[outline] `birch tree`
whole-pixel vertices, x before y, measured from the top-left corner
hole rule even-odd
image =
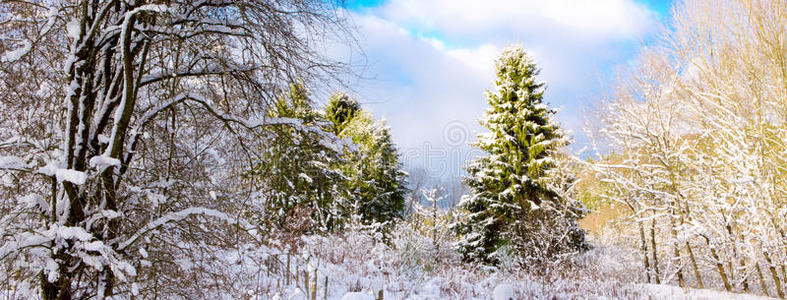
[[[784,181],[786,177],[784,155],[787,150],[785,128],[787,32],[784,25],[787,21],[787,9],[782,1],[750,0],[719,2],[707,0],[686,0],[678,4],[673,13],[673,25],[660,44],[647,50],[639,62],[639,69],[631,75],[624,75],[617,94],[605,107],[602,134],[616,152],[595,165],[600,175],[610,187],[606,197],[629,206],[631,224],[638,227],[643,261],[647,274],[657,273],[657,279],[702,287],[710,281],[729,291],[757,292],[784,297],[785,223]],[[649,240],[643,230],[648,222],[663,225]],[[649,260],[667,254],[671,260]],[[662,273],[654,270],[661,264]],[[662,234],[669,237],[656,240]]]

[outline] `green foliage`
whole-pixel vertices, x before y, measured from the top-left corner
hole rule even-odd
[[[332,95],[327,106],[326,105],[325,114],[326,118],[331,122],[330,128],[335,134],[340,135],[350,121],[354,119],[357,114],[361,112],[361,107],[357,100],[350,98],[346,93],[338,92]]]
[[[293,231],[330,230],[343,227],[354,216],[364,225],[384,224],[388,229],[394,220],[401,218],[404,207],[406,174],[402,171],[396,148],[391,139],[390,132],[383,121],[375,121],[369,113],[362,110],[357,101],[342,93],[333,94],[324,113],[313,109],[306,90],[301,85],[293,85],[288,93],[277,100],[268,113],[269,117],[295,119],[301,122],[300,126],[279,125],[274,129],[275,135],[259,163],[253,167],[251,175],[259,181],[261,191],[266,199],[266,220],[260,222],[271,222],[273,226]],[[340,146],[328,143],[342,137],[353,142]]]
[[[486,98],[490,106],[481,122],[490,132],[480,135],[476,146],[487,152],[487,156],[472,161],[465,169],[469,174],[464,183],[470,188],[470,194],[464,197],[460,206],[469,212],[466,219],[456,224],[455,229],[465,237],[458,245],[466,260],[495,264],[510,251],[517,248],[514,241],[533,240],[522,236],[530,234],[517,229],[524,223],[534,223],[529,218],[538,216],[549,217],[543,212],[533,213],[537,210],[545,210],[544,204],[554,209],[553,203],[561,202],[558,193],[547,185],[547,171],[556,164],[553,155],[556,150],[568,143],[560,129],[550,121],[556,112],[543,103],[544,84],[536,81],[539,71],[532,60],[519,45],[506,49],[496,63],[497,79],[495,83],[496,91],[486,91]]]
[[[270,222],[275,227],[296,231],[329,230],[340,227],[346,217],[348,202],[347,179],[336,166],[344,163],[343,154],[326,144],[336,139],[331,132],[325,132],[323,128],[328,122],[312,106],[305,88],[299,85],[292,85],[289,93],[278,98],[268,113],[270,117],[299,119],[301,126],[278,125],[273,129],[274,135],[259,162],[253,166],[251,174],[261,185],[260,190],[266,199],[266,217],[260,222]]]
[[[375,122],[370,113],[362,110],[356,100],[349,98],[344,92],[333,95],[326,109],[326,118],[332,122],[332,130],[343,138],[349,138],[358,147],[357,151],[348,151],[346,162],[340,169],[349,177],[349,189],[357,201],[355,205],[355,212],[362,222],[367,225],[375,223],[386,223],[402,217],[407,190],[405,186],[406,174],[402,170],[396,148],[392,141],[389,129],[382,120]]]

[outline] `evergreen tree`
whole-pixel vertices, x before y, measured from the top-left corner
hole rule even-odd
[[[338,93],[333,95],[326,109],[326,118],[332,122],[331,126],[334,133],[343,138],[350,138],[354,144],[358,147],[357,151],[349,151],[347,161],[340,169],[349,177],[350,191],[357,201],[354,209],[364,224],[369,225],[376,223],[389,223],[402,217],[407,190],[405,185],[406,175],[399,160],[397,150],[391,139],[390,131],[383,120],[375,122],[370,113],[363,111],[357,101],[342,93]]]
[[[561,218],[563,214],[550,215],[547,211],[559,212],[564,202],[556,191],[547,185],[547,172],[555,163],[554,152],[567,144],[567,139],[560,128],[552,122],[555,112],[543,102],[544,83],[536,81],[539,71],[533,61],[519,44],[506,48],[496,62],[495,92],[487,90],[485,96],[490,106],[480,123],[490,131],[480,135],[475,145],[489,154],[474,160],[465,168],[469,175],[464,180],[470,191],[469,195],[464,196],[459,206],[468,211],[467,218],[457,223],[454,228],[464,237],[457,245],[466,260],[497,264],[502,257],[512,254],[523,254],[523,248],[542,243],[534,243],[545,232],[530,232],[521,228],[530,228],[529,224],[537,223],[544,224],[543,219]],[[584,239],[580,239],[580,244],[584,244]]]
[[[344,163],[343,154],[332,147],[331,142],[337,139],[333,133],[324,129],[330,122],[323,117],[319,111],[314,110],[304,87],[296,84],[291,86],[289,93],[278,98],[269,112],[269,117],[298,119],[303,126],[277,125],[272,131],[274,135],[269,145],[263,153],[259,163],[253,166],[251,174],[259,183],[266,200],[266,219],[260,222],[271,222],[274,227],[297,231],[318,229],[322,231],[334,229],[342,224],[345,216],[344,212],[349,205],[346,200],[347,192],[347,178],[335,166]]]
[[[334,132],[337,135],[341,135],[342,131],[346,128],[350,120],[354,119],[355,116],[361,112],[361,107],[357,100],[349,97],[345,92],[337,92],[332,95],[325,110],[325,118],[331,122],[329,130]]]

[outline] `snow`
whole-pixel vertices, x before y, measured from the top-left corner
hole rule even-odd
[[[119,167],[121,163],[118,159],[110,157],[106,155],[96,156],[91,158],[89,162],[90,166],[97,169],[99,173],[103,172],[106,168],[111,167]]]
[[[375,300],[375,298],[373,295],[361,292],[349,292],[344,295],[341,299],[342,300]]]
[[[99,143],[104,144],[108,144],[110,140],[109,141],[109,137],[103,134],[100,134],[99,133],[98,138]]]
[[[90,233],[86,232],[83,228],[79,227],[65,226],[57,226],[53,228],[56,229],[57,235],[60,238],[67,240],[72,240],[89,241],[94,237]]]
[[[7,51],[3,53],[2,57],[0,57],[0,61],[5,62],[13,62],[19,60],[23,56],[27,54],[31,49],[31,44],[28,40],[24,40],[19,48],[12,50]]]
[[[85,172],[78,171],[71,169],[58,169],[54,172],[58,182],[62,182],[65,181],[73,183],[73,184],[82,185],[86,182],[87,176]]]
[[[49,207],[44,197],[40,195],[36,194],[30,194],[19,198],[18,202],[27,208],[32,208],[36,207],[40,208],[43,212],[47,213]]]
[[[67,36],[72,40],[76,40],[79,38],[80,30],[81,32],[80,26],[80,22],[77,18],[73,18],[66,24],[66,28]]]
[[[307,174],[303,173],[299,173],[298,176],[298,177],[311,184],[313,182],[312,178],[310,178]]]
[[[298,268],[301,272],[308,270],[310,279],[317,274],[317,298],[334,300],[355,299],[376,299],[376,295],[382,290],[386,299],[615,299],[761,299],[752,295],[741,295],[709,290],[685,289],[676,286],[640,284],[636,283],[637,271],[619,262],[621,258],[604,251],[592,251],[581,260],[588,264],[576,270],[576,274],[563,274],[547,279],[528,275],[517,268],[506,270],[494,268],[479,268],[461,263],[459,257],[451,257],[450,250],[441,254],[437,253],[417,234],[396,233],[392,242],[396,247],[376,242],[373,234],[353,232],[345,234],[328,236],[303,236],[303,245],[292,250],[262,247],[257,245],[239,246],[240,251],[230,250],[212,254],[220,261],[236,266],[237,275],[254,279],[249,281],[235,281],[235,289],[249,291],[250,299],[310,299],[311,293],[303,289],[302,282],[296,283],[291,279],[289,285],[281,286],[286,276],[284,261],[291,260],[291,272]],[[185,255],[174,260],[182,267],[190,263],[199,263]],[[280,264],[266,270],[266,264],[272,259]],[[328,283],[326,296],[325,279]],[[191,247],[186,243],[180,247]]]
[[[184,209],[180,211],[169,213],[147,224],[139,230],[129,239],[119,245],[118,249],[124,249],[132,244],[143,235],[168,223],[179,221],[194,215],[203,215],[213,217],[235,225],[239,221],[230,217],[225,213],[215,210],[202,207],[189,207],[191,208]]]
[[[374,299],[378,292],[385,292],[385,299],[482,299],[621,298],[693,298],[708,299],[731,298],[755,298],[755,296],[728,294],[720,291],[687,289],[666,285],[638,284],[639,264],[599,258],[598,253],[589,253],[586,259],[595,263],[583,271],[540,278],[510,267],[498,268],[464,264],[449,244],[452,237],[443,242],[431,242],[439,238],[437,229],[447,227],[444,223],[437,222],[437,217],[429,221],[429,212],[421,208],[414,209],[425,217],[412,222],[420,226],[410,231],[399,228],[383,243],[380,233],[369,233],[354,227],[345,232],[319,234],[309,231],[303,236],[288,236],[279,240],[276,232],[265,226],[265,222],[256,223],[256,231],[246,229],[241,220],[257,221],[256,212],[264,219],[269,211],[255,211],[260,207],[244,206],[253,201],[245,201],[246,190],[256,187],[246,183],[245,179],[237,181],[239,165],[244,170],[249,164],[237,160],[241,149],[237,145],[251,139],[246,155],[266,146],[264,139],[254,140],[257,136],[238,133],[238,139],[227,135],[225,129],[214,130],[220,126],[190,126],[190,122],[201,123],[204,118],[180,119],[178,128],[171,137],[161,140],[162,132],[155,132],[168,118],[154,118],[157,113],[181,101],[199,102],[222,120],[231,122],[230,129],[244,126],[264,131],[266,125],[283,124],[320,135],[320,142],[338,153],[353,145],[351,139],[339,139],[321,130],[319,125],[310,125],[297,119],[264,117],[265,102],[244,107],[250,100],[234,99],[227,104],[212,106],[222,96],[232,96],[210,84],[217,78],[230,75],[237,68],[231,64],[236,58],[245,62],[246,53],[233,48],[233,39],[217,39],[219,46],[227,46],[226,51],[239,57],[210,56],[225,54],[224,50],[210,51],[211,55],[202,57],[200,51],[186,55],[184,60],[166,53],[149,56],[149,61],[140,60],[143,56],[134,52],[134,64],[140,72],[135,78],[145,81],[161,77],[172,78],[178,74],[176,66],[188,65],[187,70],[197,73],[199,66],[205,62],[206,67],[201,71],[217,73],[206,78],[189,78],[183,81],[183,90],[208,93],[212,97],[202,98],[196,94],[190,94],[170,101],[171,94],[152,86],[139,88],[138,102],[129,102],[124,98],[124,103],[134,104],[130,125],[136,125],[135,129],[119,133],[133,136],[120,145],[129,147],[121,151],[109,151],[105,153],[125,153],[119,159],[104,155],[89,158],[89,170],[70,166],[75,153],[86,153],[71,150],[69,145],[78,145],[73,149],[86,151],[91,156],[113,142],[107,135],[113,129],[90,123],[113,121],[111,108],[115,108],[120,117],[123,105],[106,95],[98,98],[97,106],[84,105],[71,105],[68,112],[62,115],[95,116],[91,119],[66,121],[53,118],[48,112],[64,112],[62,97],[52,97],[62,88],[66,88],[68,93],[87,85],[79,80],[63,81],[66,72],[52,70],[50,66],[79,65],[102,72],[103,68],[87,65],[90,61],[76,61],[68,55],[54,55],[59,61],[48,61],[36,56],[40,47],[33,47],[46,44],[55,48],[66,42],[59,32],[53,35],[20,29],[21,35],[37,38],[40,40],[24,40],[4,37],[4,52],[0,54],[0,62],[22,62],[34,64],[30,70],[53,75],[40,77],[43,82],[39,87],[29,81],[17,89],[19,93],[35,93],[34,98],[19,94],[20,103],[33,103],[33,110],[20,110],[19,119],[11,118],[4,119],[0,137],[4,138],[17,133],[31,135],[23,139],[16,136],[15,144],[0,143],[0,148],[18,156],[0,156],[0,181],[3,185],[0,196],[0,251],[0,274],[6,275],[0,281],[0,295],[10,296],[4,289],[9,282],[25,291],[30,290],[29,284],[38,285],[39,276],[53,281],[66,274],[60,271],[72,268],[81,272],[85,270],[84,283],[74,283],[75,290],[77,298],[103,294],[92,292],[93,280],[100,281],[92,269],[113,270],[117,278],[117,297],[127,297],[129,292],[142,298],[150,297],[151,285],[175,283],[174,289],[184,288],[184,295],[202,298],[215,298],[190,291],[191,282],[209,278],[215,280],[199,287],[207,289],[216,288],[228,299],[246,298],[230,292],[243,291],[251,298],[308,299],[310,286],[287,277],[287,283],[283,283],[281,272],[283,255],[287,255],[286,275],[290,273],[290,255],[293,255],[293,268],[301,279],[305,272],[318,286],[318,299]],[[717,244],[722,255],[730,256],[729,261],[736,262],[730,255],[735,251],[746,252],[740,257],[759,266],[761,254],[784,254],[782,245],[774,233],[761,230],[787,217],[787,209],[766,193],[772,191],[783,194],[781,183],[768,177],[783,174],[782,164],[785,131],[775,131],[773,135],[775,152],[763,158],[774,169],[763,174],[757,171],[757,156],[748,153],[761,149],[762,145],[746,144],[758,137],[741,138],[738,133],[725,133],[716,137],[710,134],[716,127],[710,127],[707,132],[695,131],[712,141],[706,142],[712,147],[718,145],[719,151],[702,150],[708,155],[718,154],[718,162],[726,167],[719,169],[721,175],[706,175],[716,171],[715,165],[705,169],[692,169],[680,180],[694,185],[687,188],[686,196],[692,198],[691,209],[704,209],[706,204],[724,204],[722,209],[694,212],[686,223],[682,220],[676,241],[687,245],[707,242],[709,247],[702,246],[696,250],[704,267],[700,272],[707,272],[711,265],[705,251]],[[133,32],[132,40],[123,39],[124,46],[144,40],[151,42],[154,50],[161,43],[167,46],[166,34],[146,36],[144,21],[133,28],[128,16],[146,10],[160,12],[167,10],[166,6],[145,5],[130,12],[125,11],[145,1],[127,1],[113,10],[107,19],[99,22],[80,24],[78,19],[67,19],[74,14],[68,1],[39,1],[42,7],[50,4],[46,29],[57,19],[57,30],[64,30],[69,39],[86,43],[106,44],[104,50],[118,50],[117,40],[105,40],[91,36],[79,37],[84,31],[116,38],[121,27],[116,25],[126,18],[122,28],[124,32]],[[197,18],[206,15],[231,18],[236,12],[230,5],[239,3],[228,0],[204,0],[201,4],[192,2],[172,9],[155,23],[164,24],[179,17],[178,13]],[[116,176],[117,189],[109,191],[97,182],[86,183],[96,172],[119,166],[124,162],[130,163],[127,177],[121,177],[119,172],[111,175]],[[655,158],[642,160],[656,165],[642,163],[632,166],[630,162],[621,162],[614,175],[643,170],[643,177],[666,172],[649,171],[660,167]],[[653,181],[636,189],[635,197],[645,194],[652,198],[674,201],[675,195],[659,190],[665,181]],[[638,223],[663,220],[670,215],[661,212],[665,207],[647,207],[644,202],[642,211],[652,210],[653,214],[635,213],[631,216]],[[742,116],[729,117],[731,121],[745,125],[741,127],[731,127],[730,130],[741,132],[743,136],[755,134],[755,124],[744,124],[748,112],[743,105]],[[64,129],[74,126],[81,132],[86,129],[101,145],[90,145],[91,149],[84,148],[83,133],[73,138]],[[674,285],[676,280],[670,273],[681,264],[680,259],[671,260],[669,256],[661,256],[664,275]],[[206,21],[216,22],[200,29],[231,34],[242,32],[227,24],[217,24],[226,20]],[[165,270],[161,278],[154,281],[148,279],[160,275],[154,273],[170,266],[179,266],[190,273],[179,272],[174,275],[179,281],[168,278]],[[745,235],[741,242],[727,241],[723,226],[732,224],[744,228],[729,236]],[[642,183],[612,177],[600,180],[610,188]],[[323,181],[325,174],[308,171],[288,180]],[[162,160],[155,155],[166,152],[176,156],[172,164],[178,168],[165,169],[158,165]],[[71,182],[81,186],[74,193],[50,182],[53,177],[59,182]],[[729,270],[743,275],[733,279],[740,286],[742,278],[751,275],[751,269],[733,267]],[[706,218],[719,217],[718,213],[728,213],[734,220],[711,224]],[[243,74],[259,75],[256,69],[267,70],[251,61]],[[136,153],[133,146],[138,134],[150,137]],[[110,51],[97,53],[115,62],[124,53]],[[179,30],[189,28],[190,21],[167,32],[174,35],[194,33]],[[322,170],[333,168],[336,161],[313,161]],[[140,267],[141,276],[129,278],[140,282],[128,282],[124,276],[137,273],[128,262]],[[4,65],[4,69],[26,75],[24,66]],[[717,162],[715,158],[690,160],[686,165]],[[691,175],[713,183],[708,186],[719,186],[718,191],[705,188],[706,181],[691,181]],[[765,81],[762,96],[778,95]],[[210,148],[206,149],[207,157],[192,155],[201,152],[191,149],[205,149],[205,140],[210,140]],[[554,141],[542,141],[543,135],[539,135],[537,146],[544,147],[559,143]],[[13,100],[0,106],[13,114],[16,108]],[[496,170],[478,174],[479,181],[503,171]],[[101,195],[111,195],[117,205],[105,205]],[[258,78],[267,86],[265,79],[271,79],[274,88],[280,76],[271,73],[272,77]],[[424,197],[437,206],[438,198],[423,191]],[[105,84],[96,80],[94,90],[107,90]],[[534,166],[554,163],[546,158],[535,161]],[[734,116],[740,113],[724,107],[715,108]],[[482,136],[481,144],[491,143],[493,135]],[[526,177],[512,177],[513,182],[529,183]],[[390,132],[374,129],[374,139]],[[718,290],[719,284],[710,277],[706,282]],[[740,89],[744,99],[760,99],[746,94],[746,89]],[[28,276],[33,279],[18,284],[12,281]],[[222,71],[216,67],[226,61],[230,68]],[[119,79],[114,77],[115,82],[132,83],[131,78]],[[514,136],[506,133],[500,137],[513,142]],[[83,166],[82,155],[76,155],[77,166]],[[465,235],[469,238],[480,238],[478,231]],[[15,297],[12,291],[10,298],[34,298],[36,293],[28,293],[29,297]],[[522,186],[517,186],[505,192],[513,195]],[[161,151],[160,147],[174,147],[175,152]],[[672,237],[660,237],[664,244],[672,242]],[[780,255],[775,262],[783,264],[786,256]],[[470,195],[462,203],[477,199],[477,195]],[[486,123],[491,128],[503,128],[500,124]],[[108,70],[123,70],[119,65],[112,65]],[[539,110],[547,109],[546,105],[540,104],[533,108]],[[780,130],[785,126],[774,126],[765,130]],[[18,170],[20,174],[7,174],[6,170]],[[704,196],[713,197],[721,200],[705,201]],[[743,201],[739,204],[730,204],[732,198]],[[490,217],[479,221],[490,223],[495,220]],[[756,65],[767,71],[768,63]],[[194,68],[187,62],[196,57]],[[600,275],[608,271],[618,277]],[[503,115],[490,112],[488,116],[499,117]],[[47,210],[53,209],[50,205],[56,206],[57,214]],[[234,180],[226,180],[222,176],[234,176]],[[173,110],[173,117],[180,116],[178,110]],[[481,241],[476,239],[471,245],[480,245]],[[538,125],[530,121],[526,126],[533,127]],[[200,258],[200,250],[209,253]],[[124,136],[113,131],[112,137]],[[136,155],[137,161],[130,160],[130,155]],[[216,7],[202,9],[202,4]],[[711,91],[706,97],[714,97],[715,92]],[[258,21],[264,21],[267,16],[263,14]],[[254,50],[257,44],[251,44],[249,50]],[[624,132],[629,137],[638,133]],[[643,121],[659,121],[661,117]],[[406,229],[411,223],[400,224]],[[734,79],[720,83],[735,83]],[[31,19],[42,15],[30,14]],[[496,209],[506,206],[493,204]],[[651,128],[640,125],[643,131]],[[769,201],[778,205],[766,206]],[[141,44],[136,44],[133,48],[138,50]],[[109,219],[116,219],[116,227]],[[735,85],[729,90],[740,90]],[[776,210],[776,214],[763,217]],[[708,120],[712,123],[725,120]],[[105,78],[97,73],[95,78]],[[692,281],[687,286],[697,286]],[[698,104],[695,110],[705,106]],[[533,92],[544,91],[541,87]],[[626,234],[617,233],[624,239]],[[642,108],[631,112],[637,114]],[[249,60],[254,60],[255,55],[251,55]],[[552,209],[546,204],[543,209]],[[469,216],[484,216],[477,213]],[[675,93],[665,89],[664,93]],[[109,2],[95,2],[103,5]],[[32,19],[28,23],[39,22]],[[147,68],[145,63],[154,67]],[[148,71],[153,75],[145,76]],[[33,171],[35,175],[25,173]],[[761,76],[766,80],[771,77]]]
[[[513,286],[509,284],[501,284],[494,288],[492,299],[497,300],[512,300],[516,299],[516,298]]]
[[[19,170],[24,169],[28,167],[26,163],[21,159],[17,157],[13,156],[0,156],[0,169],[17,170]]]

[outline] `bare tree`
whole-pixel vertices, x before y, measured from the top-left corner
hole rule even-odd
[[[188,285],[202,287],[201,291],[219,290],[220,280],[207,280],[221,270],[208,268],[216,263],[210,252],[254,236],[255,229],[245,221],[256,198],[251,190],[244,190],[240,173],[248,166],[266,139],[266,128],[272,124],[288,124],[303,130],[311,130],[294,119],[265,117],[268,100],[297,79],[307,82],[336,80],[344,66],[325,58],[320,50],[334,41],[351,42],[336,2],[304,0],[260,1],[208,0],[202,1],[145,1],[87,0],[79,1],[0,1],[0,94],[5,95],[0,108],[0,196],[1,271],[9,276],[0,282],[0,289],[16,291],[20,296],[39,291],[43,299],[64,299],[146,293],[156,296],[181,294]],[[173,262],[183,258],[205,268],[189,270],[185,262],[174,268]],[[179,286],[171,281],[188,276],[195,279]],[[234,228],[250,233],[239,237]]]
[[[616,150],[596,164],[596,170],[610,187],[606,197],[630,207],[630,219],[640,232],[637,248],[642,249],[645,268],[658,267],[659,262],[649,262],[647,251],[652,251],[652,256],[669,254],[673,258],[662,275],[667,282],[676,275],[679,285],[690,284],[691,279],[701,289],[711,276],[727,290],[755,290],[784,297],[785,229],[785,163],[783,154],[787,151],[787,133],[785,129],[787,100],[787,31],[784,26],[787,21],[787,9],[781,0],[740,0],[720,3],[708,0],[686,0],[675,7],[673,29],[665,35],[663,44],[647,50],[640,61],[639,70],[621,83],[618,95],[606,105],[602,134]],[[656,242],[657,233],[651,235],[652,247],[648,248],[643,224],[658,224],[656,231],[670,237]]]

